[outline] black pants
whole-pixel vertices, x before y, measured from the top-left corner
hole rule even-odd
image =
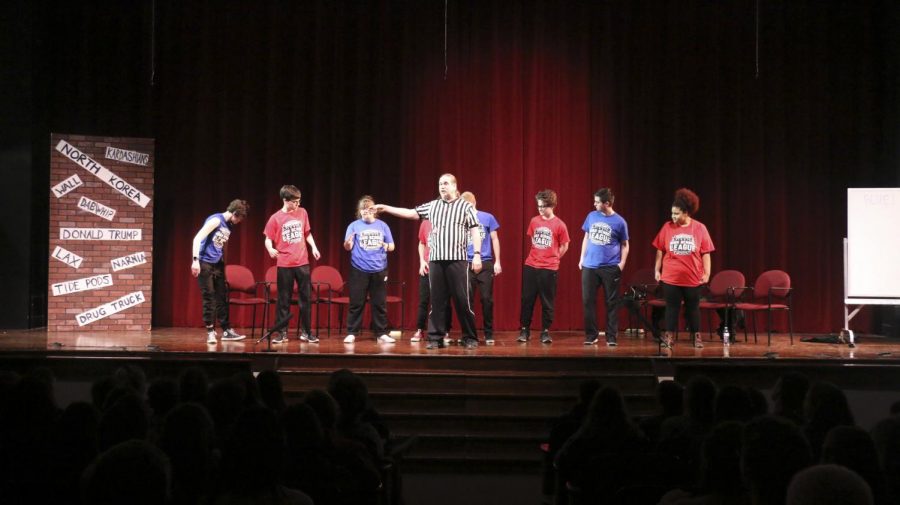
[[[363,311],[368,294],[370,302],[372,326],[377,336],[385,334],[387,329],[386,292],[386,281],[387,271],[368,273],[351,266],[349,281],[349,294],[350,302],[347,323],[348,333],[358,335],[361,329]]]
[[[582,268],[582,293],[585,335],[587,339],[592,340],[597,337],[598,330],[596,310],[597,290],[602,284],[605,294],[606,320],[606,334],[607,340],[615,340],[618,332],[618,311],[621,305],[621,295],[620,291],[621,271],[617,265],[594,268]]]
[[[430,301],[431,297],[430,294],[429,275],[419,275],[419,292],[416,329],[425,329],[428,320]],[[448,333],[452,328],[452,310],[448,304],[446,311],[446,326]]]
[[[523,269],[523,281],[520,316],[520,323],[522,327],[529,328],[535,303],[538,296],[541,300],[542,312],[542,329],[549,329],[552,324],[554,316],[554,307],[557,285],[558,271],[546,269],[540,269],[525,265]]]
[[[693,333],[700,331],[700,319],[699,306],[701,290],[701,286],[689,287],[677,286],[666,284],[662,284],[664,298],[666,302],[665,325],[665,331],[672,332],[676,332],[678,328],[679,313],[682,301],[684,302],[685,312],[685,316],[687,320],[689,331]]]
[[[469,265],[467,261],[429,261],[429,278],[432,307],[430,315],[428,338],[432,341],[441,341],[448,330],[447,319],[449,300],[453,300],[462,331],[463,340],[477,339],[475,324],[474,313],[471,308],[469,293]]]
[[[482,262],[482,270],[476,274],[472,271],[470,279],[471,283],[471,291],[473,299],[476,291],[480,294],[481,301],[483,324],[483,331],[487,339],[493,335],[493,284],[494,272],[493,268],[494,262],[490,260]]]
[[[200,272],[197,278],[202,297],[202,317],[205,325],[209,328],[214,327],[217,318],[222,329],[226,330],[230,328],[228,306],[226,298],[227,294],[224,269],[224,262],[210,263],[200,261]]]
[[[290,316],[290,307],[295,281],[298,287],[298,307],[303,331],[307,334],[311,334],[310,285],[310,269],[309,264],[297,267],[277,267],[277,300],[276,321],[280,321]]]

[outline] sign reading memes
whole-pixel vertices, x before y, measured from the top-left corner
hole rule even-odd
[[[49,199],[50,215],[48,304],[47,325],[49,331],[150,330],[152,295],[154,148],[154,139],[52,134],[50,141],[50,176]]]

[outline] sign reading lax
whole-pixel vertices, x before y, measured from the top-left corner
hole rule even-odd
[[[73,268],[78,269],[82,262],[83,258],[57,245],[51,255],[52,258],[56,259]]]

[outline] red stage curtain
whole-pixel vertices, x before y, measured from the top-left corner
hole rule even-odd
[[[630,224],[632,253],[624,276],[653,263],[651,240],[668,215],[674,189],[691,187],[702,197],[698,219],[707,224],[715,243],[714,270],[736,268],[752,279],[766,268],[788,270],[795,282],[795,331],[831,331],[841,327],[842,265],[846,186],[897,186],[897,152],[897,35],[889,20],[897,9],[884,2],[671,1],[449,1],[445,56],[443,1],[165,2],[157,5],[156,110],[157,163],[154,319],[156,326],[200,326],[200,295],[190,272],[190,241],[205,217],[238,196],[252,203],[250,218],[238,226],[227,247],[227,261],[247,265],[260,277],[271,263],[264,251],[262,230],[268,216],[279,208],[278,189],[289,182],[300,188],[324,262],[348,272],[348,255],[340,246],[359,194],[370,193],[380,202],[408,207],[436,197],[439,174],[456,173],[461,189],[474,191],[481,208],[499,219],[504,273],[495,281],[496,327],[517,328],[522,264],[528,247],[523,230],[536,211],[533,195],[548,187],[560,193],[557,214],[568,224],[573,243],[561,266],[555,328],[582,328],[578,258],[584,221],[596,189],[609,185],[617,195],[615,208]],[[407,322],[415,320],[417,223],[386,217],[399,246],[390,257],[391,277],[407,281]]]

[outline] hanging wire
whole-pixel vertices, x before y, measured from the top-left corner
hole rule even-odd
[[[150,52],[151,68],[150,85],[152,88],[155,84],[155,15],[155,10],[156,0],[151,0],[151,43]]]
[[[760,0],[756,0],[755,31],[755,78],[758,79],[759,77],[759,41],[760,7]]]
[[[445,0],[444,3],[444,70],[443,79],[446,81],[448,73],[447,38],[448,40],[448,0]]]

